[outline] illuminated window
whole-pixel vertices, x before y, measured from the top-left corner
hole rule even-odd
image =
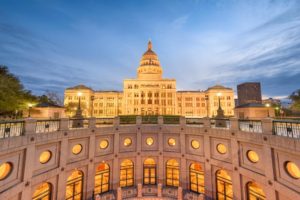
[[[83,174],[81,171],[75,170],[77,171],[73,171],[71,175],[69,176],[67,180],[66,193],[66,200],[81,200],[83,197]]]
[[[173,138],[169,138],[168,140],[168,144],[171,146],[175,146],[176,144],[176,140]]]
[[[266,200],[265,194],[261,187],[257,184],[253,182],[249,182],[247,185],[247,192],[248,200]]]
[[[109,165],[105,163],[102,163],[97,167],[96,171],[95,180],[95,184],[94,193],[96,194],[100,194],[109,191],[109,185],[110,173],[110,169]]]
[[[289,161],[285,163],[285,167],[287,172],[292,178],[299,179],[300,177],[300,171],[298,166],[293,162],[291,162]]]
[[[130,146],[132,144],[132,140],[130,138],[126,138],[124,141],[124,146]]]
[[[167,186],[171,186],[178,187],[179,185],[179,164],[176,160],[172,159],[170,160],[168,160],[166,166],[166,184]]]
[[[220,144],[217,145],[217,150],[220,154],[224,154],[227,153],[227,149],[225,145],[220,143]]]
[[[101,143],[99,145],[100,149],[106,149],[108,147],[109,143],[107,140],[103,140],[99,142]]]
[[[200,145],[199,141],[196,140],[192,140],[191,143],[192,148],[197,149],[201,148],[200,147]]]
[[[254,163],[257,163],[259,161],[259,157],[257,153],[254,151],[250,150],[247,152],[247,156],[250,161]]]
[[[150,146],[154,143],[154,142],[153,138],[149,137],[146,139],[146,144]]]
[[[36,189],[34,193],[33,192],[32,200],[50,200],[51,198],[51,192],[52,188],[50,184],[48,183],[43,183],[39,185]]]
[[[121,164],[120,173],[120,187],[126,187],[133,186],[134,184],[134,166],[132,161],[127,159],[128,160],[124,160]]]
[[[155,185],[156,183],[156,164],[154,160],[154,159],[149,158],[145,160],[144,163],[143,167],[144,175],[143,183],[146,185]]]
[[[195,192],[198,193],[204,193],[204,173],[202,167],[199,163],[194,163],[190,165],[190,190]]]
[[[51,151],[47,150],[48,151],[44,151],[40,154],[39,161],[42,165],[43,164],[47,163],[51,158],[52,156]]]
[[[73,154],[78,155],[82,150],[82,145],[81,144],[77,144],[73,146],[72,151]]]
[[[9,176],[12,171],[12,163],[8,162],[4,162],[6,163],[2,163],[0,166],[0,181],[5,179]]]
[[[233,199],[233,195],[232,184],[231,178],[227,173],[225,170],[218,170],[216,174],[217,192],[217,199],[220,200],[226,199],[227,200],[231,200]]]

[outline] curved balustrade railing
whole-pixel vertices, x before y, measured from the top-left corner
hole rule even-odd
[[[186,118],[178,116],[120,116],[113,118],[80,118],[58,119],[42,119],[44,120],[27,119],[15,121],[0,121],[0,139],[24,135],[27,131],[26,124],[34,123],[33,128],[29,129],[31,132],[42,133],[54,132],[60,130],[63,122],[68,124],[64,126],[68,129],[80,129],[92,127],[97,127],[118,125],[143,124],[150,124],[183,125],[191,125],[201,127],[207,127],[219,129],[230,129],[234,128],[233,123],[236,123],[237,129],[244,132],[265,133],[267,125],[265,121],[259,120],[245,120],[232,118],[230,119],[220,119],[212,118],[214,119],[202,118]],[[270,132],[275,135],[298,139],[300,138],[300,120],[277,120],[268,119],[271,124],[271,128]]]

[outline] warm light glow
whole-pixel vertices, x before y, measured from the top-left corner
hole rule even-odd
[[[202,167],[200,163],[192,163],[190,166],[190,189],[195,192],[199,193],[203,193],[205,192],[204,183],[204,173]]]
[[[275,107],[276,110],[279,110],[279,107]]]
[[[299,179],[300,177],[300,172],[299,168],[296,164],[296,163],[288,161],[286,164],[286,166],[285,166],[288,173],[292,178]]]
[[[30,108],[34,105],[32,103],[28,103],[28,107]]]
[[[154,143],[154,142],[153,138],[150,137],[146,139],[146,144],[150,146]]]
[[[76,155],[80,153],[82,150],[82,145],[81,144],[77,144],[75,145],[74,145],[72,149],[72,153]]]
[[[170,159],[172,160],[168,160],[166,164],[166,185],[169,186],[178,187],[179,185],[179,163],[174,159]]]
[[[109,143],[107,140],[103,140],[99,142],[101,143],[99,145],[100,149],[106,149],[108,147]]]
[[[220,154],[224,154],[227,153],[227,149],[225,145],[221,143],[217,145],[217,150]]]
[[[50,199],[51,193],[51,185],[48,183],[43,183],[39,185],[36,189],[34,193],[33,192],[32,200],[46,200]]]
[[[251,150],[250,149],[247,153],[247,156],[250,161],[254,163],[258,162],[259,160],[259,156],[258,155],[255,151]]]
[[[121,163],[120,176],[120,187],[126,187],[133,186],[134,184],[134,169],[133,162],[130,160],[126,159]]]
[[[223,93],[219,92],[217,94],[218,97],[222,96],[222,94]]]
[[[270,104],[268,103],[264,106],[269,107],[270,107]]]
[[[71,175],[68,177],[67,182],[66,191],[66,195],[65,199],[82,199],[83,183],[83,173],[80,171],[76,171],[78,170],[74,171],[73,171]]]
[[[0,166],[0,181],[6,179],[8,177],[12,170],[12,164],[8,162],[4,162],[6,163],[2,163]]]
[[[44,151],[40,154],[39,161],[42,165],[43,164],[47,163],[51,158],[52,155],[50,151],[48,149],[47,151]]]
[[[126,138],[124,141],[124,146],[130,146],[132,144],[132,140],[130,138]]]
[[[192,140],[191,143],[192,148],[197,149],[201,148],[200,147],[200,145],[199,141],[196,140]]]
[[[169,138],[168,140],[168,144],[171,146],[175,146],[176,144],[176,140],[173,138]]]
[[[81,97],[79,96],[82,96],[82,92],[79,92],[78,91],[77,96]]]
[[[266,200],[265,194],[263,190],[257,183],[253,182],[250,182],[247,184],[248,188],[248,192],[247,190],[248,195],[248,199],[253,200],[251,199],[255,200],[257,199],[262,200]]]

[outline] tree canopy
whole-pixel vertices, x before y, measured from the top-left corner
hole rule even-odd
[[[40,103],[47,103],[59,105],[62,105],[62,102],[59,96],[54,92],[46,91],[45,95],[37,96],[33,95],[30,90],[26,90],[20,80],[14,74],[10,73],[6,66],[0,65],[0,115],[13,115],[20,111],[28,109],[30,104],[34,105]]]
[[[30,103],[37,102],[37,98],[33,95],[32,95],[30,91],[24,89],[24,87],[20,81],[16,76],[9,72],[8,68],[5,66],[0,65],[0,114],[3,114],[13,112],[24,109],[29,106],[27,105]]]

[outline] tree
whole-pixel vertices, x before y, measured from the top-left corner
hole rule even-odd
[[[295,91],[288,97],[292,100],[292,104],[291,106],[292,110],[300,111],[300,89],[299,89]]]
[[[31,91],[27,90],[24,89],[24,87],[20,81],[16,76],[9,72],[8,68],[6,66],[0,65],[0,115],[11,115],[16,112],[22,110],[27,109],[29,103],[35,103],[37,102],[37,98],[33,95],[32,96]]]

